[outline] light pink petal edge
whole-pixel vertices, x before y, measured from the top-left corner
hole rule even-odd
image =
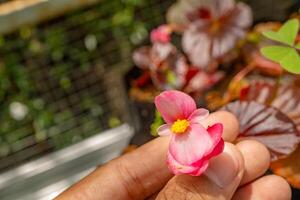
[[[222,141],[223,128],[223,124],[219,123],[217,123],[213,125],[208,127],[207,130],[207,131],[209,134],[212,140],[214,145],[217,145],[220,141],[221,139]]]
[[[170,129],[171,127],[171,125],[165,124],[161,125],[157,130],[157,132],[159,136],[167,136],[171,134],[172,133]]]
[[[200,175],[207,169],[208,165],[208,160],[202,160],[196,164],[190,165],[183,165],[176,161],[170,152],[168,152],[167,157],[167,161],[168,167],[173,174],[177,175],[184,174],[188,174],[194,176],[198,176]]]
[[[190,123],[199,123],[209,115],[209,111],[206,109],[201,108],[196,110],[190,115],[190,117],[188,119]]]

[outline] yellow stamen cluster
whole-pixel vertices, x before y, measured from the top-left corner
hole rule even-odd
[[[178,120],[174,122],[171,128],[172,132],[176,134],[181,134],[185,132],[189,126],[190,125],[188,120],[184,119],[182,120],[178,119]]]

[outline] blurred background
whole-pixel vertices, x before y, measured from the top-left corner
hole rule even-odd
[[[132,60],[132,51],[142,45],[149,44],[149,31],[165,22],[165,12],[176,0],[32,0],[0,0],[0,165],[0,199],[50,199],[101,164],[121,154],[130,145],[140,145],[151,139],[150,129],[155,113],[153,104],[144,98],[145,94],[137,94],[142,98],[133,98],[138,92],[130,89],[130,80],[137,75]],[[298,0],[245,0],[253,9],[255,23],[264,21],[283,20],[300,5]]]

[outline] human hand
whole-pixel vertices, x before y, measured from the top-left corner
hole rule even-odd
[[[160,137],[144,145],[131,153],[127,154],[116,159],[97,169],[92,173],[57,197],[57,200],[69,199],[110,200],[148,199],[165,200],[225,200],[229,199],[238,200],[287,200],[291,199],[291,191],[288,183],[281,177],[274,175],[262,176],[268,168],[270,160],[270,156],[268,150],[261,144],[255,141],[243,141],[234,145],[230,143],[237,137],[238,131],[238,123],[236,119],[232,114],[222,111],[220,112],[212,113],[204,122],[206,126],[220,122],[224,125],[224,129],[223,138],[226,142],[224,152],[218,156],[210,160],[210,164],[208,169],[201,177],[196,177],[185,175],[181,175],[175,176],[171,174],[166,165],[165,159],[169,141],[169,137]]]

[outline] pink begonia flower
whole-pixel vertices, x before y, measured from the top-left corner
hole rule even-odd
[[[167,15],[168,21],[174,27],[180,27],[179,29],[183,32],[182,45],[184,50],[192,64],[200,68],[205,69],[209,68],[214,62],[218,62],[228,53],[234,48],[239,40],[244,38],[247,30],[252,23],[252,12],[249,6],[242,2],[235,3],[235,0],[178,0],[169,10]]]
[[[171,39],[170,35],[172,31],[171,32],[171,28],[167,25],[162,25],[157,28],[153,30],[152,30],[150,35],[152,43],[169,43]]]
[[[156,107],[166,123],[157,129],[158,133],[161,136],[171,135],[168,153],[167,154],[167,163],[170,170],[175,174],[188,174],[194,176],[199,176],[206,170],[209,164],[209,159],[223,152],[224,146],[224,142],[222,138],[223,126],[221,123],[214,124],[206,129],[201,123],[209,114],[208,110],[201,108],[197,110],[195,101],[189,96],[182,92],[173,90],[163,92],[155,98],[155,103]]]

